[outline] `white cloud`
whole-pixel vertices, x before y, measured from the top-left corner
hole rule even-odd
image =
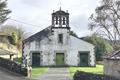
[[[37,25],[41,27],[36,27],[28,25],[13,21],[9,20],[5,23],[8,24],[18,24],[23,26],[27,31],[28,32],[34,33],[45,28],[50,25],[51,25],[51,14],[53,10],[59,10],[59,5],[60,7],[59,2],[60,0],[8,0],[8,9],[9,7],[12,11],[11,15],[10,16],[15,19],[18,20],[31,24]],[[76,32],[81,36],[83,35],[87,35],[86,33],[82,33],[89,30],[86,29],[88,29],[87,27],[88,21],[88,17],[93,13],[95,8],[98,4],[98,1],[100,0],[61,0],[62,5],[61,3],[61,5],[63,10],[68,10],[70,14],[70,22],[72,29]]]

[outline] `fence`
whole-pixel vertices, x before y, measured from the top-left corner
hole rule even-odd
[[[6,68],[6,69],[19,74],[23,76],[27,76],[27,68],[21,66],[21,64],[19,64],[13,61],[6,59],[0,57],[0,65],[1,67]]]
[[[101,74],[96,74],[83,72],[81,71],[77,71],[74,75],[74,77],[73,75],[74,80],[120,80],[113,77]]]

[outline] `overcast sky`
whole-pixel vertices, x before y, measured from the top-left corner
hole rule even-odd
[[[55,11],[59,10],[60,4],[60,0],[8,0],[8,8],[13,11],[12,12],[9,16],[10,16],[10,18],[23,22],[28,23],[25,24],[11,20],[8,20],[4,23],[7,24],[13,24],[21,26],[28,32],[29,32],[33,34],[51,25],[51,14],[53,11],[54,9]],[[61,4],[62,10],[66,11],[67,9],[70,14],[70,26],[72,30],[77,33],[79,37],[85,36],[91,33],[90,32],[88,29],[88,20],[89,16],[93,13],[95,9],[100,3],[100,1],[98,0],[61,0]],[[37,25],[35,26],[29,25],[26,24],[30,24]]]

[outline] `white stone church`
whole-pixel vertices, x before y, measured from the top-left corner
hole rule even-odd
[[[52,25],[33,35],[23,41],[23,54],[22,52],[23,58],[23,64],[27,65],[28,64],[34,66],[95,66],[95,59],[94,46],[91,44],[78,38],[71,35],[70,34],[71,28],[70,30],[69,21],[69,15],[68,11],[63,11],[60,9],[61,10],[52,13]]]

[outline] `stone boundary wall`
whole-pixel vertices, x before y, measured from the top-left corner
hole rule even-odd
[[[27,76],[27,68],[21,66],[21,64],[19,64],[13,61],[6,59],[0,57],[0,67],[2,67],[8,70],[21,75],[23,76]]]
[[[116,79],[115,77],[107,76],[108,75],[98,74],[88,73],[80,71],[76,71],[76,72],[73,77],[74,79],[75,80],[120,80],[120,79]]]

